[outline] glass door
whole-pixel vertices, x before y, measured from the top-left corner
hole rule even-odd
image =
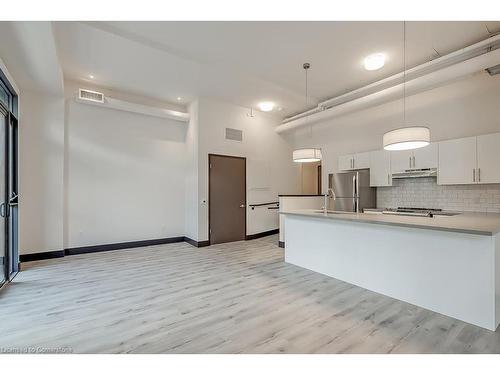
[[[18,218],[18,179],[17,175],[18,159],[18,127],[16,115],[17,111],[17,97],[2,71],[0,71],[0,286],[11,279],[18,270],[18,226],[17,222]]]
[[[0,286],[8,279],[9,258],[7,249],[6,232],[6,216],[7,212],[6,199],[6,167],[6,131],[7,127],[8,113],[0,101],[0,267],[2,268],[0,272]]]
[[[7,265],[7,276],[10,280],[17,271],[19,266],[18,257],[18,178],[17,174],[18,168],[18,128],[17,119],[10,113],[8,120],[7,132],[8,136],[7,148],[8,152],[7,163],[8,184],[7,195],[8,200],[7,220],[6,224],[7,228],[7,249],[9,261]]]

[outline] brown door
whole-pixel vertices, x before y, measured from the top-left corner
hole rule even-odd
[[[246,233],[246,158],[227,156],[209,154],[209,233],[210,243],[214,244],[235,241],[244,240]]]

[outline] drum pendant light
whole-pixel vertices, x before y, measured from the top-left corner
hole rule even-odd
[[[317,162],[322,160],[321,149],[317,148],[300,148],[302,149],[297,149],[293,151],[293,161],[300,163]],[[308,103],[308,79],[307,72],[310,67],[310,63],[304,63],[303,68],[305,72],[305,88],[306,106]],[[312,138],[312,124],[310,130],[310,135]]]
[[[430,141],[430,128],[423,126],[414,126],[410,127],[404,127],[386,132],[383,136],[383,149],[392,151],[397,150],[407,150],[419,148],[429,145]],[[406,126],[406,22],[403,20],[403,62],[404,66],[403,77],[403,126]]]

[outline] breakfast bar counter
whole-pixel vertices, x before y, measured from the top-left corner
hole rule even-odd
[[[336,212],[325,213],[320,210],[281,210],[285,230],[285,261],[406,302],[495,331],[500,322],[500,215],[467,213],[451,216],[417,217],[391,215]]]

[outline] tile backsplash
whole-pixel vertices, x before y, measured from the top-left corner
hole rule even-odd
[[[412,179],[394,179],[392,187],[381,187],[377,188],[377,206],[380,208],[391,208],[400,206],[411,207],[438,208],[457,211],[491,212],[500,213],[500,184],[462,185],[437,185],[435,178],[414,178]]]

